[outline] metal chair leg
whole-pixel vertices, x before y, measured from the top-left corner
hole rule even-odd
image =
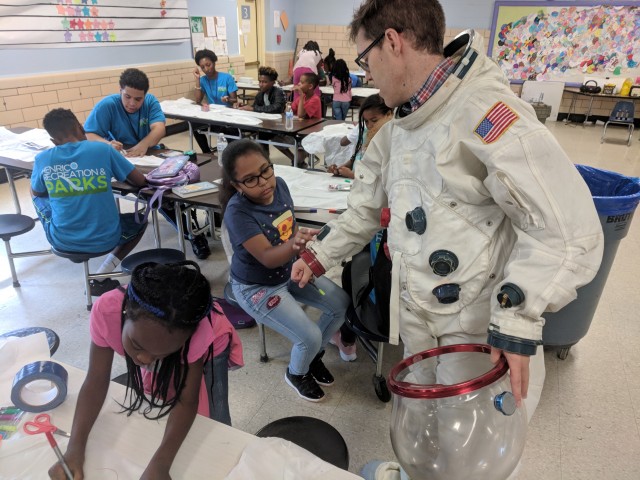
[[[13,259],[13,255],[9,241],[5,240],[4,242],[11,273],[13,282],[13,287],[20,287],[20,284],[18,280]]]
[[[257,323],[258,325],[259,334],[260,338],[260,361],[263,363],[267,363],[269,360],[269,358],[266,351],[266,339],[264,326],[260,323]]]

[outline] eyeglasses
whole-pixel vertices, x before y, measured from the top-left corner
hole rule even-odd
[[[363,70],[370,73],[368,62],[367,60],[363,60],[364,56],[368,54],[384,37],[386,32],[384,32],[376,38],[361,54],[359,54],[355,60],[355,63]]]
[[[265,168],[261,170],[259,175],[251,176],[241,181],[235,180],[236,183],[240,183],[244,185],[244,186],[248,188],[253,188],[259,185],[259,179],[267,180],[274,176],[274,167],[272,163],[269,163]]]

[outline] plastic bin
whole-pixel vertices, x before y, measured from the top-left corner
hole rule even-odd
[[[604,233],[604,250],[600,268],[594,279],[588,284],[578,289],[577,298],[558,312],[543,314],[546,321],[543,331],[543,342],[545,347],[552,347],[558,351],[558,358],[565,360],[571,347],[586,335],[602,293],[620,242],[627,234],[636,208],[640,200],[640,178],[628,177],[618,173],[580,165],[576,166],[591,191]]]

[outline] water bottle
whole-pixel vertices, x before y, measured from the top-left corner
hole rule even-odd
[[[292,108],[290,102],[287,102],[285,112],[285,128],[288,132],[289,131],[293,130],[293,118],[294,116]]]
[[[223,163],[222,162],[222,155],[224,150],[227,146],[228,144],[227,140],[223,134],[224,133],[219,133],[217,137],[217,150],[218,164],[222,167]]]

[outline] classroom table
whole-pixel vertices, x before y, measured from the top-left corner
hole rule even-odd
[[[137,412],[128,417],[117,402],[124,402],[126,386],[111,382],[105,403],[92,429],[87,446],[84,470],[86,479],[139,478],[161,441],[167,419],[149,420]],[[198,414],[175,459],[170,472],[174,479],[202,479],[213,480],[224,479],[237,464],[245,447],[258,438],[253,435],[217,422]],[[0,447],[0,478],[40,479],[48,478],[46,472],[55,462],[56,458],[44,435],[28,436],[18,432]],[[86,375],[84,371],[69,365],[62,364],[69,374],[67,398],[61,405],[49,412],[52,423],[62,430],[70,432],[79,390]],[[344,470],[325,464],[329,478],[337,480],[353,480],[361,478]],[[66,451],[67,439],[56,435],[56,439],[62,451]],[[6,395],[11,390],[11,383],[3,382],[0,386],[2,393]],[[36,414],[26,414],[23,421],[29,420]]]
[[[579,89],[571,88],[565,88],[563,92],[572,94],[572,98],[566,119],[563,121],[566,124],[572,123],[570,119],[572,114],[575,114],[575,109],[578,97],[580,96],[589,97],[589,104],[583,126],[591,123],[589,119],[591,112],[594,99],[613,99],[629,101],[635,103],[640,97],[630,96],[624,96],[612,94],[605,94],[601,93],[595,94],[580,91]]]
[[[379,94],[380,90],[378,88],[366,87],[353,87],[352,90],[352,97],[357,98],[366,98],[370,96],[375,94]],[[328,96],[333,97],[334,90],[332,86],[321,86],[320,89],[322,94]],[[286,85],[281,88],[285,91],[291,91],[293,86],[294,85]]]
[[[238,130],[238,135],[229,135],[225,133],[225,137],[238,139],[242,138],[242,132],[261,133],[273,136],[274,135],[289,137],[293,139],[294,144],[279,142],[269,139],[253,139],[259,143],[288,148],[294,147],[294,165],[297,165],[297,152],[300,140],[299,132],[309,127],[324,122],[323,118],[305,119],[294,118],[293,129],[288,131],[285,127],[285,123],[284,114],[281,114],[279,120],[261,119],[260,124],[252,124],[234,123],[233,120],[223,119],[197,117],[189,115],[187,111],[178,113],[174,111],[165,111],[164,114],[168,118],[185,121],[188,123],[190,138],[190,148],[193,149],[193,124],[202,124],[216,126],[226,128],[234,128]]]

